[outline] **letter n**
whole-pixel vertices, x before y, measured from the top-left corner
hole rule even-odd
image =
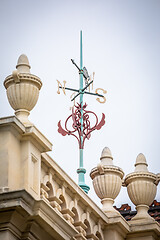
[[[65,88],[66,81],[63,81],[64,85],[63,87],[61,83],[60,82],[60,81],[57,80],[58,86],[58,88],[57,93],[60,94],[60,89],[59,91],[60,87],[65,95],[66,95]]]

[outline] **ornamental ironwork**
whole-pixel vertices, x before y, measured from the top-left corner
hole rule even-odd
[[[89,140],[91,136],[91,132],[95,130],[100,130],[101,128],[105,123],[105,117],[104,113],[102,113],[102,117],[100,121],[101,122],[98,122],[98,118],[96,114],[93,112],[86,109],[87,105],[87,103],[83,104],[83,96],[87,94],[88,95],[92,95],[97,96],[96,100],[100,103],[105,103],[106,99],[103,95],[98,92],[101,91],[105,94],[106,92],[107,91],[101,88],[97,88],[94,93],[89,91],[91,86],[93,87],[94,73],[93,74],[93,80],[89,75],[87,70],[86,67],[83,67],[82,46],[82,30],[80,33],[80,67],[77,65],[73,59],[71,59],[72,63],[75,65],[79,72],[79,82],[80,84],[79,89],[70,88],[66,87],[66,81],[63,81],[64,86],[57,80],[58,85],[58,89],[57,93],[60,94],[60,89],[62,90],[65,95],[66,95],[66,90],[73,91],[71,102],[72,101],[74,102],[74,106],[72,108],[72,115],[71,113],[67,119],[66,118],[64,129],[61,125],[61,121],[58,122],[58,132],[63,135],[61,136],[71,135],[75,137],[78,141],[79,145],[79,168],[77,169],[78,177],[78,183],[81,188],[82,188],[87,194],[90,188],[89,186],[85,184],[85,179],[84,175],[86,172],[85,168],[83,166],[83,155],[84,143],[87,138]],[[94,116],[95,121],[94,124],[91,124],[90,117],[92,114],[92,121]],[[80,103],[75,104],[75,99],[79,96],[80,101],[78,102]],[[85,84],[85,86],[82,85]]]
[[[82,105],[78,103],[72,109],[72,114],[66,119],[65,124],[65,130],[61,125],[61,121],[58,122],[58,132],[63,135],[61,136],[71,135],[75,137],[78,141],[79,147],[79,149],[83,149],[85,140],[87,139],[89,140],[91,136],[91,132],[92,132],[95,130],[100,130],[101,128],[105,123],[105,115],[106,114],[102,113],[102,117],[100,122],[98,122],[98,118],[96,114],[92,111],[90,111],[86,110],[87,104],[85,103],[82,107]],[[94,116],[95,124],[91,125],[90,119],[90,115]],[[68,127],[69,123],[69,121],[72,121],[71,125],[72,129],[71,129]],[[83,123],[81,123],[82,111],[83,109]]]

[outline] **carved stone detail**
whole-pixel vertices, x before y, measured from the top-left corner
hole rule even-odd
[[[49,188],[45,185],[42,183],[41,184],[40,193],[41,197],[46,199],[47,200],[48,199],[48,195],[47,191],[49,191]]]
[[[113,165],[113,160],[110,149],[108,148],[104,148],[102,152],[101,159],[100,157],[101,163],[95,168],[93,168],[90,174],[91,178],[92,178],[93,182],[94,189],[97,195],[101,200],[102,205],[103,203],[103,208],[102,208],[104,212],[111,212],[116,214],[119,215],[119,212],[113,208],[114,199],[116,198],[120,191],[122,184],[122,179],[124,174],[122,170],[122,169]]]
[[[80,234],[76,235],[79,236],[85,237],[86,235],[86,231],[84,231],[88,228],[87,227],[83,222],[79,221],[77,222],[75,222],[74,225],[77,230]],[[83,239],[85,239],[84,237]]]
[[[102,223],[101,223],[99,228],[97,224],[99,220],[93,213],[93,209],[90,207],[86,207],[80,200],[80,196],[74,192],[68,192],[68,183],[59,178],[58,172],[54,171],[49,171],[50,167],[49,166],[49,161],[47,164],[48,155],[43,154],[43,158],[41,168],[42,175],[41,178],[41,197],[51,205],[57,212],[61,214],[66,221],[76,229],[78,233],[72,239],[83,240],[90,239],[99,240],[95,232],[100,231],[103,240]],[[86,229],[89,228],[89,231]]]
[[[7,91],[7,95],[9,102],[11,106],[15,111],[15,115],[19,118],[24,125],[28,126],[29,125],[33,125],[29,122],[28,117],[29,115],[31,110],[33,109],[37,102],[39,95],[39,90],[41,89],[42,83],[40,79],[36,76],[30,73],[30,67],[27,56],[23,54],[19,57],[18,61],[17,66],[16,65],[17,70],[13,71],[12,75],[6,77],[5,82],[4,80],[4,85]]]
[[[74,223],[73,216],[74,218],[74,213],[68,209],[65,209],[61,210],[61,212],[62,213],[64,218],[70,223],[73,224]]]
[[[62,204],[62,201],[58,198],[56,196],[48,198],[49,202],[50,202],[51,206],[60,212],[61,211],[61,207],[60,204]]]
[[[155,197],[157,189],[156,185],[158,184],[157,175],[150,172],[149,172],[147,168],[148,164],[147,164],[145,156],[143,154],[139,154],[137,157],[135,165],[135,170],[134,172],[127,175],[124,182],[127,187],[128,194],[131,200],[134,204],[136,207],[137,212],[136,216],[132,218],[132,220],[147,219],[153,220],[149,214],[148,213],[149,206],[153,201]]]

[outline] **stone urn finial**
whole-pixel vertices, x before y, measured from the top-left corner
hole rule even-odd
[[[19,73],[30,73],[30,68],[31,68],[29,64],[29,62],[27,56],[24,54],[22,54],[18,59],[17,63],[16,68]]]
[[[124,175],[123,171],[120,168],[113,165],[113,158],[111,152],[109,148],[105,147],[102,152],[100,160],[101,160],[101,163],[97,165],[97,167],[92,169],[90,175],[93,181],[93,186],[95,191],[97,195],[101,200],[102,206],[103,204],[102,210],[107,213],[111,213],[115,215],[119,215],[119,213],[113,206],[114,200],[118,195],[120,191],[122,184],[122,179]]]
[[[137,213],[132,219],[133,220],[137,220],[144,219],[155,220],[148,214],[148,210],[150,205],[153,201],[156,195],[157,187],[157,185],[159,181],[158,175],[152,173],[148,171],[148,164],[147,164],[145,156],[141,153],[137,156],[135,166],[135,171],[132,173],[128,174],[125,178],[124,182],[127,187],[127,191],[130,198],[133,203],[136,207]]]
[[[9,102],[11,106],[15,111],[15,115],[19,118],[22,123],[27,126],[32,125],[28,118],[29,115],[31,110],[33,109],[37,102],[39,94],[39,90],[41,89],[42,83],[40,79],[36,76],[30,73],[30,67],[28,59],[26,55],[23,54],[19,57],[16,68],[18,70],[14,70],[12,74],[5,78],[4,85],[7,91],[7,95]]]

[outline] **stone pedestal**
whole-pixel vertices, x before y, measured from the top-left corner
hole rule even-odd
[[[41,198],[40,197],[40,185],[41,163],[41,153],[49,151],[52,149],[52,144],[33,126],[29,127],[25,127],[20,121],[17,117],[9,117],[5,118],[0,118],[0,161],[1,165],[0,170],[0,192],[15,191],[13,190],[26,189],[33,196],[37,199]]]

